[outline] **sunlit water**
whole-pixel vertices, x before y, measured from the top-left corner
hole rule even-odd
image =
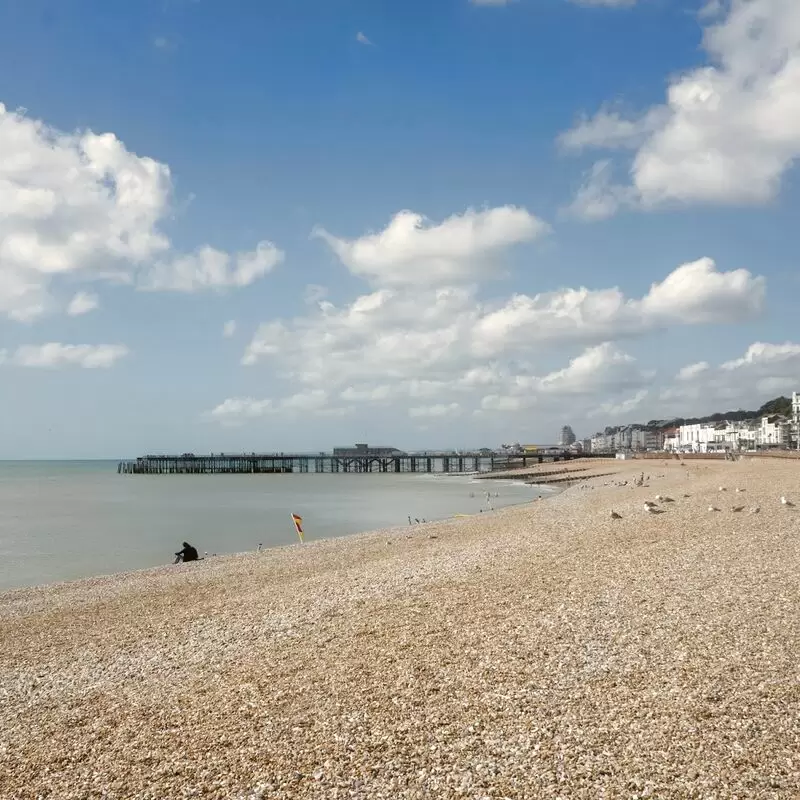
[[[231,553],[298,542],[290,517],[293,512],[303,516],[306,541],[389,527],[408,525],[408,517],[431,520],[488,510],[486,491],[494,508],[530,501],[539,496],[539,489],[507,481],[481,481],[452,476],[371,474],[363,475],[299,474],[295,475],[119,476],[112,462],[0,462],[0,589],[60,581],[169,563],[185,539],[195,545],[201,553]]]

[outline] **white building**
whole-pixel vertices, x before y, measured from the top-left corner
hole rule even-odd
[[[756,443],[760,447],[784,447],[788,445],[791,426],[789,420],[779,415],[761,417]]]
[[[704,453],[709,451],[709,443],[713,446],[715,442],[716,424],[712,423],[695,423],[697,424],[681,425],[679,431],[679,438],[678,449],[683,452],[687,452]]]
[[[792,423],[794,442],[798,450],[800,450],[800,392],[793,392],[792,397]]]

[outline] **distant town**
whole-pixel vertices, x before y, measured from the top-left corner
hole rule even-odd
[[[642,424],[631,424],[607,428],[584,439],[578,439],[571,426],[566,425],[561,429],[557,447],[570,451],[595,455],[628,452],[663,451],[679,453],[702,453],[753,452],[766,449],[800,449],[800,393],[794,392],[791,398],[780,397],[766,403],[757,412],[737,411],[713,414],[706,418],[657,420]],[[510,454],[537,451],[537,445],[502,445],[501,450]]]

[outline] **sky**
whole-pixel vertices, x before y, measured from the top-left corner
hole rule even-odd
[[[317,451],[358,441],[406,449],[496,446],[504,442],[553,443],[566,423],[582,437],[612,425],[751,407],[800,388],[797,158],[800,154],[800,4],[793,0],[231,0],[0,1],[0,458],[125,458],[152,452]]]

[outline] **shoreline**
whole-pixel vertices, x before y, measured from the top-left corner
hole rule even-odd
[[[105,797],[110,800],[184,796],[295,800],[341,796],[406,800],[417,798],[647,797],[792,798],[800,792],[800,703],[796,671],[800,640],[800,499],[797,462],[725,462],[651,466],[650,486],[622,485],[642,468],[622,462],[617,481],[587,480],[547,498],[486,514],[294,545],[191,564],[20,590],[0,596],[0,731],[0,797]],[[674,497],[659,516],[643,512],[643,501],[658,494]],[[760,514],[732,511],[741,504],[760,507]],[[798,507],[780,504],[781,493]]]
[[[282,550],[304,549],[362,537],[366,538],[398,535],[415,530],[419,531],[433,525],[439,526],[451,523],[458,523],[466,520],[487,519],[508,509],[516,509],[534,504],[538,501],[556,496],[562,492],[564,488],[541,485],[537,489],[551,488],[553,492],[530,499],[508,504],[500,508],[469,514],[455,514],[449,517],[428,520],[423,522],[349,533],[310,540],[304,543],[296,542],[277,544],[257,550],[249,550],[205,556],[192,563],[228,561],[258,556]],[[32,584],[23,586],[0,589],[0,619],[2,619],[2,603],[15,593],[55,590],[84,582],[113,581],[124,581],[126,577],[146,576],[150,574],[159,575],[174,567],[181,566],[191,569],[189,565],[170,563],[108,573],[100,573],[66,580]]]
[[[467,518],[487,516],[500,510],[529,504],[542,498],[539,496],[508,503],[497,509],[465,514],[456,513],[445,517],[432,518],[423,523],[401,524],[394,526],[353,531],[306,541],[305,546],[310,546],[316,543],[372,534],[380,535],[392,531],[403,531],[409,528]],[[175,566],[170,560],[163,563],[108,572],[97,572],[62,580],[45,581],[4,588],[0,586],[0,603],[6,594],[27,589],[45,588],[87,580],[124,576],[130,573],[147,572],[151,570],[159,570],[164,567]],[[258,552],[257,550],[241,550],[200,557],[200,561],[243,556]],[[443,475],[448,478],[459,478],[465,487],[481,482],[475,476],[447,474],[425,475],[425,478],[438,479]],[[265,552],[287,547],[300,546],[298,541],[272,544],[265,546],[261,552]],[[514,478],[506,478],[509,483],[515,483]],[[527,488],[542,489],[526,484]]]

